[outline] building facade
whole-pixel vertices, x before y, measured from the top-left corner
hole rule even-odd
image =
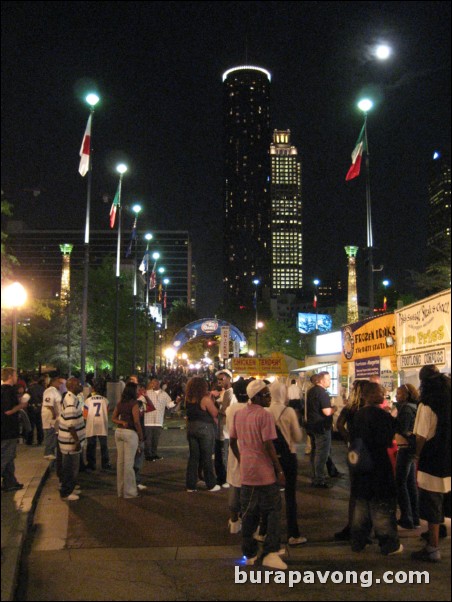
[[[451,256],[451,177],[450,157],[440,152],[435,152],[430,167],[428,192],[429,196],[428,229],[427,254],[427,268],[432,267],[438,263],[444,263],[447,261],[450,266]]]
[[[224,103],[223,107],[224,123],[223,147],[225,172],[224,211],[224,253],[223,276],[226,299],[241,303],[250,302],[253,294],[253,279],[259,278],[263,287],[269,290],[271,286],[271,206],[269,190],[270,168],[268,148],[271,140],[270,121],[270,73],[263,68],[252,66],[240,66],[226,71],[223,76]]]
[[[8,237],[7,242],[9,251],[20,261],[14,270],[16,276],[30,292],[31,296],[42,299],[58,298],[61,290],[62,274],[62,263],[60,245],[72,245],[70,257],[71,273],[83,270],[84,254],[84,230],[29,230],[24,223],[11,220],[8,224],[7,231]],[[168,278],[170,282],[167,287],[167,306],[169,310],[173,301],[181,300],[193,306],[195,302],[192,273],[191,243],[187,231],[152,231],[153,237],[149,249],[161,253],[158,265],[165,267],[164,277]],[[116,230],[92,230],[90,234],[90,266],[97,266],[107,257],[111,257],[113,266],[116,260],[117,234]],[[126,259],[126,253],[131,237],[131,233],[123,229],[121,256],[121,268],[124,272],[133,270],[134,261],[133,254]],[[140,263],[146,249],[145,230],[137,230],[137,268]]]
[[[271,171],[271,226],[272,248],[272,297],[288,292],[299,292],[303,284],[302,260],[303,256],[301,162],[298,156],[297,148],[290,143],[290,130],[274,130],[272,143],[270,147]]]

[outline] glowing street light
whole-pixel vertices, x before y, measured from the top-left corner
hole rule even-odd
[[[132,242],[134,242],[134,264],[133,287],[133,294],[134,298],[133,307],[133,347],[132,370],[132,374],[135,374],[136,362],[136,353],[137,331],[137,275],[138,261],[137,238],[136,233],[138,216],[142,209],[140,204],[137,203],[132,206],[132,210],[135,216],[132,232],[132,238],[129,249],[131,250]]]
[[[24,287],[18,282],[14,282],[2,290],[2,305],[6,308],[12,309],[12,366],[17,372],[17,310],[24,305],[27,299],[27,293]]]
[[[315,329],[317,332],[318,322],[318,287],[320,283],[320,279],[316,279],[312,282],[315,286],[314,297],[314,301],[313,305],[315,309],[316,313],[316,316]]]
[[[377,59],[382,60],[386,60],[391,56],[392,52],[392,51],[391,47],[386,44],[380,44],[375,47],[375,51],[374,52]]]

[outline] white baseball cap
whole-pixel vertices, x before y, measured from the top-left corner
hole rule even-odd
[[[231,380],[233,377],[233,375],[231,371],[227,369],[223,369],[218,371],[217,371],[215,375],[218,377],[221,374],[226,374]]]
[[[247,385],[246,390],[249,399],[253,399],[255,396],[257,394],[264,389],[267,388],[267,384],[262,380],[253,380]]]

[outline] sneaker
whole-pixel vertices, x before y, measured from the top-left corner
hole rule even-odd
[[[257,556],[252,557],[246,558],[245,563],[245,565],[250,566],[250,565],[254,565],[257,559]]]
[[[64,501],[77,501],[80,499],[79,496],[74,493],[71,493],[70,495],[60,498]]]
[[[50,455],[46,455],[45,454],[44,459],[50,460],[49,461],[57,459],[56,458],[56,456],[52,454],[48,454]]]
[[[142,484],[138,484],[137,487],[138,490],[142,491],[147,489],[147,486]]]
[[[321,482],[319,483],[313,483],[311,486],[314,488],[324,489],[328,489],[331,488],[332,485],[326,482]]]
[[[230,488],[230,484],[226,482],[222,484],[221,487],[225,489],[229,489]]]
[[[350,539],[350,527],[347,525],[345,528],[338,532],[334,533],[334,540],[339,541],[349,541]]]
[[[291,546],[297,546],[305,544],[308,541],[306,537],[298,536],[300,537],[290,537],[288,540],[288,545]]]
[[[426,546],[426,547],[419,551],[411,553],[411,559],[436,563],[441,561],[441,554],[439,548],[434,548],[430,546]]]
[[[287,554],[287,550],[286,547],[282,547],[275,553],[279,556],[283,556]]]
[[[287,564],[285,563],[277,553],[272,552],[268,554],[263,558],[262,562],[262,566],[277,569],[284,570],[288,568]]]
[[[207,490],[210,492],[216,492],[221,490],[222,488],[221,486],[217,485],[216,485],[212,488]]]
[[[397,555],[397,554],[401,554],[404,550],[404,547],[401,543],[398,548],[395,550],[384,555],[390,556]]]
[[[229,530],[231,534],[236,534],[240,533],[242,527],[241,520],[239,519],[235,521],[230,520],[229,518],[228,524]]]
[[[259,527],[253,535],[253,537],[256,541],[260,542],[264,542],[266,538],[266,535],[264,535],[260,534],[259,529]]]
[[[80,488],[74,488],[73,492],[72,493],[78,496],[79,495],[83,492],[82,491]]]
[[[161,456],[156,455],[152,457],[151,460],[154,461],[160,460],[164,458]]]
[[[197,489],[186,489],[186,492],[192,493],[193,492],[197,492]]]

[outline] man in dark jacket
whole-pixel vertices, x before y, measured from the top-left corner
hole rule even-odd
[[[23,484],[19,483],[16,478],[14,462],[16,455],[17,442],[19,435],[19,416],[18,412],[26,407],[27,403],[20,403],[18,400],[15,386],[17,382],[17,371],[13,368],[2,368],[1,403],[1,476],[3,480],[2,487],[3,492],[17,491],[23,488]]]

